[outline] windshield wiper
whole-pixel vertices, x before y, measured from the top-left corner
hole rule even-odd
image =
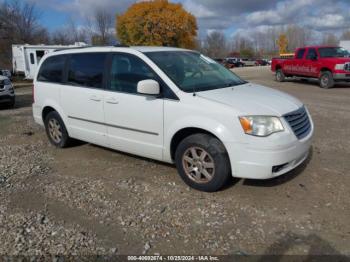
[[[233,82],[227,83],[225,87],[236,86],[241,85],[246,83],[248,82],[243,81],[241,82]]]

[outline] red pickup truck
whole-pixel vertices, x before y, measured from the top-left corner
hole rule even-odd
[[[276,81],[283,82],[286,77],[315,78],[319,79],[320,87],[325,88],[330,88],[334,86],[335,82],[340,81],[350,82],[350,53],[343,48],[331,46],[312,46],[299,48],[295,52],[294,58],[272,58],[271,70],[276,73]]]

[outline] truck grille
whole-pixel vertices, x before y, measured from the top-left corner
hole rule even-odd
[[[346,71],[350,71],[350,63],[348,62],[349,63],[345,63],[344,66],[344,70]]]
[[[285,120],[288,122],[294,133],[298,139],[301,139],[305,137],[310,133],[311,129],[311,123],[305,107],[304,106],[299,109],[288,114],[284,115]]]

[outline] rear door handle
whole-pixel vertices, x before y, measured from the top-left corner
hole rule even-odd
[[[102,101],[101,100],[101,98],[95,95],[94,95],[90,97],[90,100],[98,102]]]
[[[112,97],[106,99],[106,103],[111,104],[119,104],[119,102],[116,98]]]

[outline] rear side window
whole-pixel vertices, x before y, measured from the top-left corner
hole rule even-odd
[[[299,49],[297,53],[297,57],[295,58],[299,59],[302,59],[304,57],[305,49]]]
[[[105,61],[107,56],[106,53],[83,53],[81,54],[73,54],[70,56],[68,70],[68,84],[86,87],[97,88],[103,88],[103,78],[105,65]]]
[[[157,76],[149,66],[139,58],[135,56],[127,54],[114,54],[112,60],[110,76],[110,90],[123,92],[128,93],[137,94],[137,83],[143,80],[150,79],[157,80]]]
[[[65,62],[65,56],[60,55],[62,56],[52,56],[46,59],[41,66],[38,76],[37,80],[40,81],[57,83],[61,83],[62,82],[63,74],[63,70]]]

